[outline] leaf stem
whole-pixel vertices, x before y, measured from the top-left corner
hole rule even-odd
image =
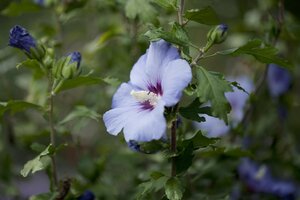
[[[176,153],[177,144],[176,141],[176,135],[177,121],[175,120],[172,121],[171,134],[171,152],[174,154]],[[174,156],[173,154],[172,160],[171,171],[171,175],[172,177],[176,176],[176,159],[175,154]]]
[[[49,86],[49,109],[48,114],[49,118],[50,134],[50,142],[53,146],[54,148],[56,147],[55,136],[55,132],[53,116],[54,98],[54,97],[52,94],[52,92],[53,78],[51,73],[50,72],[48,76]],[[56,161],[55,154],[54,154],[52,155],[51,156],[51,160],[52,174],[52,178],[55,189],[58,185],[57,180],[57,176]]]
[[[183,16],[184,8],[185,0],[180,0],[180,3],[178,9],[178,21],[181,26],[184,25]]]

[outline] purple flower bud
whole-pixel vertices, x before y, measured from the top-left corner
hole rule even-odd
[[[87,190],[79,197],[78,196],[78,200],[94,200],[95,198],[95,196],[91,191]]]
[[[77,62],[77,70],[80,66],[81,60],[81,56],[80,52],[73,52],[71,53],[67,56],[71,56],[71,58],[70,63],[74,63]]]
[[[34,38],[30,35],[26,29],[18,25],[15,25],[10,31],[9,46],[15,47],[25,51],[30,54],[30,49],[36,47],[36,42]]]
[[[272,97],[277,97],[281,95],[282,95],[288,91],[291,85],[292,79],[291,75],[288,70],[285,69],[279,66],[274,64],[270,64],[269,67],[267,76],[267,80],[269,91]]]

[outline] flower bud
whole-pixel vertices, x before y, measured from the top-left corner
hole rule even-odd
[[[92,191],[86,190],[82,195],[78,197],[78,200],[94,200],[95,199],[95,195],[91,192]]]
[[[52,72],[54,77],[60,79],[69,79],[73,78],[77,76],[81,73],[80,62],[81,64],[81,54],[78,52],[72,52],[74,53],[70,53],[67,57],[64,57],[58,60],[54,67]]]
[[[215,44],[219,44],[226,40],[228,27],[226,24],[221,24],[217,26],[216,26],[209,31],[207,35],[208,43]]]
[[[10,46],[17,48],[25,52],[26,54],[29,58],[33,58],[39,60],[40,60],[44,57],[45,53],[45,50],[43,46],[37,44],[35,40],[29,33],[26,29],[18,25],[16,25],[10,30],[9,45]]]

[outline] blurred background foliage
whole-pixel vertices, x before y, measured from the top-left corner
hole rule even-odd
[[[148,180],[151,172],[156,171],[169,174],[170,166],[162,153],[147,155],[131,151],[124,141],[122,136],[114,137],[106,133],[104,125],[100,116],[110,108],[112,95],[121,81],[128,82],[130,69],[136,61],[145,51],[149,43],[144,34],[153,26],[170,29],[169,22],[177,20],[176,12],[158,0],[45,0],[42,5],[32,0],[0,0],[0,101],[23,100],[44,106],[47,98],[47,83],[36,73],[32,73],[30,69],[15,66],[26,57],[18,50],[7,46],[10,28],[17,24],[26,28],[33,35],[56,49],[59,57],[74,51],[81,51],[83,74],[92,73],[93,77],[107,78],[103,82],[62,92],[55,97],[55,118],[59,144],[69,144],[58,153],[59,178],[72,178],[72,191],[78,195],[87,189],[93,192],[98,199],[133,199],[142,192],[139,184]],[[270,166],[273,175],[300,184],[299,130],[300,94],[300,47],[300,23],[300,2],[292,0],[285,0],[285,18],[284,27],[276,46],[279,50],[280,54],[290,60],[295,66],[292,71],[293,83],[288,93],[276,100],[271,97],[266,86],[263,93],[258,98],[258,103],[246,129],[235,129],[218,141],[217,145],[229,149],[229,153],[206,150],[199,150],[194,157],[194,162],[183,179],[185,186],[184,199],[229,199],[238,188],[240,199],[277,199],[271,195],[255,194],[243,186],[237,175],[237,168],[240,156],[245,156],[245,152],[234,151],[234,147],[241,147],[247,138],[247,145],[252,159]],[[44,116],[33,110],[27,110],[23,112],[6,112],[2,115],[0,133],[0,199],[26,199],[31,195],[48,192],[49,184],[46,174],[42,171],[23,179],[19,173],[26,161],[35,157],[43,145],[47,146],[49,131]],[[204,8],[209,5],[215,10],[221,21],[229,25],[229,35],[224,43],[213,48],[210,52],[240,46],[251,39],[257,38],[268,41],[274,28],[277,1],[273,0],[200,0],[186,0],[186,9]],[[210,70],[221,72],[228,76],[247,75],[256,83],[265,66],[248,56],[232,57],[218,56],[201,60],[200,64]],[[206,34],[211,27],[190,22],[186,27],[191,40],[195,44],[202,46],[206,44]],[[190,135],[195,131],[190,121],[184,120],[180,129],[181,134]],[[278,104],[284,105],[287,115],[283,119],[278,114]],[[160,199],[165,192],[159,191],[145,199]],[[190,49],[193,58],[197,53],[194,49]],[[186,106],[192,99],[186,98]]]

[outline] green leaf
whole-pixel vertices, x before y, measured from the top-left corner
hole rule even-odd
[[[74,110],[65,117],[59,124],[61,125],[73,120],[77,118],[89,118],[97,121],[98,122],[101,115],[99,114],[95,111],[84,106],[76,106]]]
[[[177,175],[178,174],[185,172],[192,164],[192,163],[194,156],[194,149],[193,144],[192,142],[188,142],[187,145],[185,145],[183,146],[183,150],[178,153],[178,156],[175,157],[176,171]]]
[[[204,114],[211,115],[211,111],[210,107],[200,107],[202,104],[197,97],[191,104],[186,107],[180,107],[179,110],[180,115],[185,118],[191,120],[200,122],[204,122],[205,120],[205,118],[198,115],[200,114]]]
[[[160,140],[154,140],[147,142],[143,142],[139,143],[139,148],[141,152],[148,154],[156,153],[157,152],[167,148],[168,147],[167,143],[164,142]]]
[[[195,149],[204,148],[211,145],[216,143],[219,139],[217,138],[209,138],[204,136],[201,132],[202,131],[198,131],[192,138],[184,140],[183,142],[183,146],[188,146],[190,142],[191,143],[193,144],[193,148]]]
[[[163,188],[167,180],[167,177],[161,173],[159,172],[154,172],[151,174],[151,178],[149,181],[142,183],[138,186],[138,191],[136,197],[136,199],[140,200],[145,199],[149,199],[149,194],[154,193],[152,192],[156,192],[159,190]]]
[[[209,6],[202,9],[195,9],[187,10],[184,16],[188,19],[192,21],[194,21],[202,24],[211,25],[216,25],[220,23],[220,21],[217,15],[213,9]]]
[[[107,77],[103,79],[104,82],[115,87],[119,86],[121,84],[120,80],[116,79],[118,78]]]
[[[259,61],[263,63],[269,64],[274,63],[286,68],[290,69],[294,66],[287,60],[279,57],[278,54],[278,50],[275,48],[271,46],[265,44],[260,40],[256,39],[250,41],[244,45],[238,48],[235,48],[217,52],[217,54],[226,55],[238,56],[244,54],[252,55],[254,57]]]
[[[227,113],[231,112],[230,111],[230,105],[227,100],[224,94],[225,92],[229,92],[233,91],[230,83],[224,79],[224,77],[220,74],[214,72],[210,72],[200,66],[197,66],[196,70],[197,80],[197,95],[199,98],[200,102],[205,102],[210,101],[211,103],[212,115],[218,117],[222,119],[227,123],[228,123],[227,117]]]
[[[31,103],[19,100],[10,100],[12,101],[4,102],[0,102],[0,116],[1,116],[7,111],[11,111],[13,113],[19,112],[23,111],[27,109],[33,109],[39,111],[43,111],[43,107],[36,104]]]
[[[24,166],[20,173],[23,177],[27,177],[30,172],[32,173],[32,174],[36,172],[44,169],[49,165],[50,161],[49,155],[53,155],[55,151],[55,149],[51,143],[47,148],[36,157],[32,160],[28,161]]]
[[[22,14],[26,13],[30,13],[35,12],[40,10],[40,7],[32,2],[33,1],[27,0],[23,0],[20,2],[13,2],[1,12],[2,15],[9,16],[20,16]]]
[[[58,92],[71,89],[83,86],[95,85],[103,83],[103,80],[101,78],[86,76],[81,76],[71,79],[65,80],[60,88],[57,92],[58,94]]]
[[[152,2],[158,5],[166,10],[175,11],[176,9],[176,0],[152,0]]]
[[[156,19],[157,13],[153,6],[150,4],[148,0],[142,0],[144,1],[138,0],[128,0],[125,6],[125,13],[127,17],[131,19],[136,19],[134,18],[138,17],[144,22],[154,22]]]
[[[182,199],[184,190],[178,178],[175,177],[171,177],[166,183],[165,187],[165,191],[166,195],[169,200],[180,200]]]
[[[55,192],[53,193],[48,193],[35,195],[30,197],[29,200],[55,200],[59,194],[60,193]]]
[[[170,32],[165,31],[162,27],[158,28],[150,27],[150,30],[145,33],[145,37],[146,35],[148,37],[150,41],[156,41],[160,39],[164,39],[164,40],[173,44],[181,46],[186,53],[188,53],[189,43],[188,35],[187,34],[185,30],[176,23],[173,23],[172,26],[172,31]]]

